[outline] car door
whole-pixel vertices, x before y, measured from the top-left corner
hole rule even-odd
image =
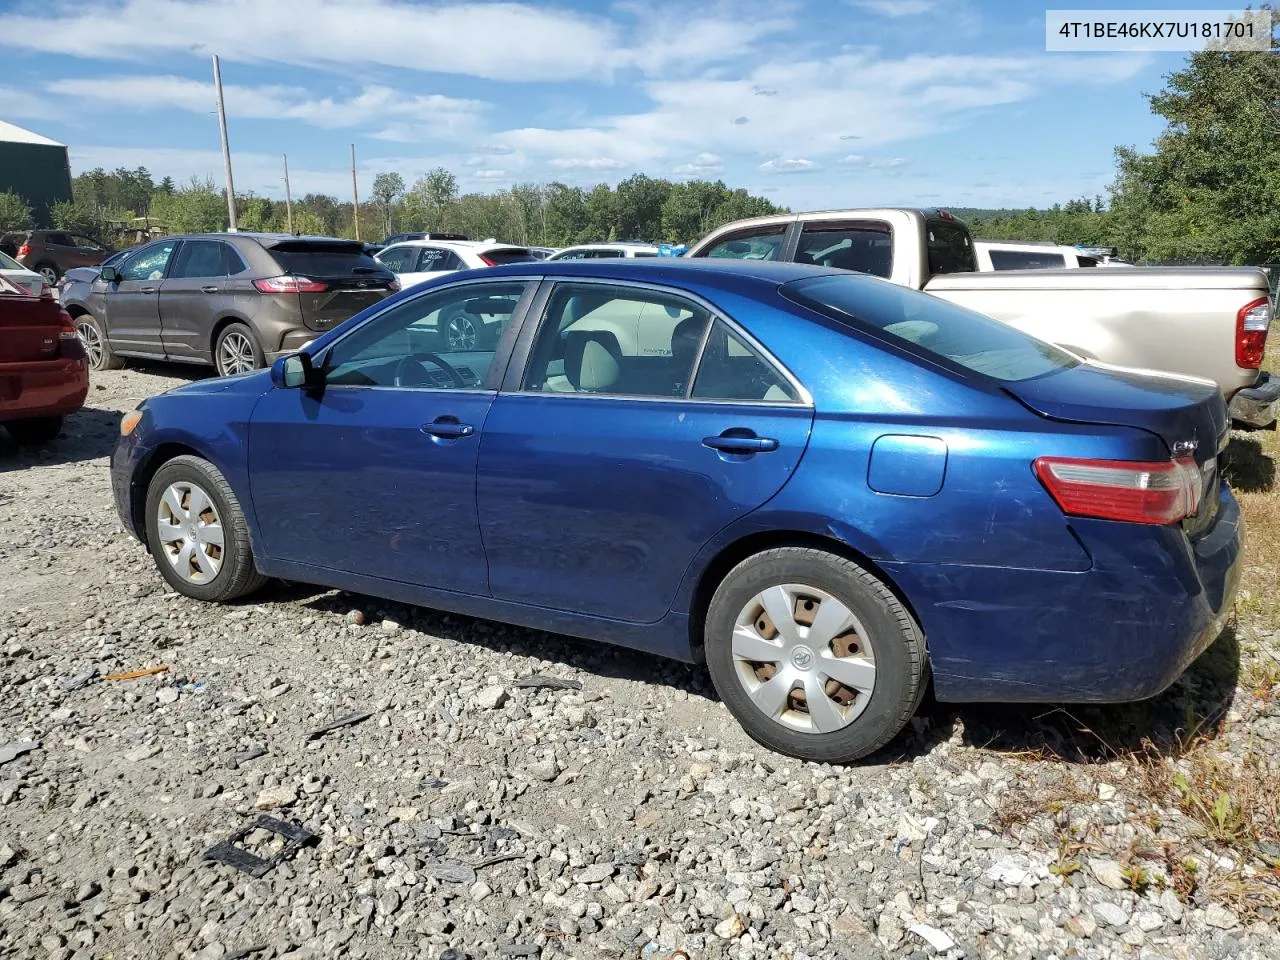
[[[499,599],[639,623],[656,622],[667,613],[683,574],[697,551],[725,526],[763,504],[787,482],[807,444],[813,413],[805,392],[764,350],[708,304],[681,292],[653,286],[576,280],[557,283],[548,296],[537,336],[525,336],[487,420],[480,445],[478,503],[493,595]]]
[[[419,249],[416,245],[404,243],[388,246],[377,253],[375,259],[394,272],[405,289],[424,281],[427,277],[418,275],[417,268]]]
[[[227,246],[222,241],[209,239],[195,239],[184,241],[166,278],[161,282],[158,295],[162,342],[167,356],[176,359],[209,359],[213,326],[218,318],[227,272]]]
[[[313,390],[274,389],[255,408],[248,441],[252,501],[264,552],[273,560],[469,594],[487,595],[487,567],[476,514],[475,481],[479,445],[509,348],[506,338],[486,350],[451,351],[435,342],[440,313],[458,310],[504,311],[507,328],[522,309],[533,281],[505,278],[495,281],[458,284],[400,301],[353,329],[315,359],[324,384]]]
[[[161,335],[159,307],[159,289],[170,261],[179,244],[177,239],[164,239],[143,247],[122,262],[119,268],[119,279],[113,283],[97,282],[104,285],[103,299],[108,335],[113,347],[119,351],[163,357],[164,351]]]

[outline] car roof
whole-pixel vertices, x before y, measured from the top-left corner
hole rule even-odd
[[[530,249],[525,246],[492,240],[479,241],[475,240],[438,240],[413,239],[398,241],[383,248],[385,250],[392,246],[412,246],[425,247],[456,248],[474,251],[478,250],[501,249]]]
[[[658,257],[654,258],[612,258],[576,261],[543,261],[495,266],[484,270],[483,277],[487,279],[508,275],[517,276],[541,275],[550,279],[590,277],[596,279],[626,280],[691,287],[705,287],[775,289],[782,284],[811,277],[835,275],[880,283],[884,281],[843,270],[814,265],[753,260]]]
[[[596,242],[571,245],[563,248],[559,248],[560,253],[568,250],[587,249],[632,249],[657,250],[660,245],[636,241],[617,241],[615,242]]]

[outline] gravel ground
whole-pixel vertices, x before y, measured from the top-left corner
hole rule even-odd
[[[755,747],[716,701],[704,671],[590,644],[338,592],[276,583],[244,606],[208,606],[168,593],[143,548],[119,529],[105,467],[119,416],[141,398],[184,382],[189,370],[149,367],[95,375],[88,406],[46,452],[17,451],[0,441],[0,957],[417,957],[844,958],[897,957],[1259,958],[1280,956],[1265,824],[1253,824],[1249,846],[1208,835],[1193,799],[1204,774],[1187,748],[1189,718],[1202,718],[1216,757],[1237,773],[1254,755],[1274,774],[1280,731],[1276,699],[1246,676],[1252,646],[1277,639],[1254,623],[1230,631],[1170,692],[1143,707],[1070,711],[925,706],[907,733],[872,761],[850,769],[802,764]],[[208,848],[263,813],[303,825],[316,839],[259,880],[203,857]],[[355,713],[367,718],[309,739],[310,730]],[[164,665],[168,671],[132,680],[105,675]],[[275,851],[270,834],[245,841],[263,857]],[[568,688],[520,685],[530,676],[568,681]],[[1176,774],[1191,782],[1185,792],[1166,787]],[[15,758],[5,746],[39,744]]]

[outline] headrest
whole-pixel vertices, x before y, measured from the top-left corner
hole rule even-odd
[[[565,334],[565,351],[564,366],[565,374],[575,390],[582,392],[607,392],[617,384],[620,372],[619,360],[621,353],[615,334],[605,331],[575,331]]]

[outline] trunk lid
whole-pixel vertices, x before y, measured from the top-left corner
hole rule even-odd
[[[63,327],[62,312],[58,303],[51,299],[31,296],[25,293],[13,293],[0,286],[0,364],[28,362],[55,359],[59,353],[59,338]]]
[[[307,328],[318,331],[328,330],[389,295],[397,287],[395,274],[370,256],[362,244],[351,241],[298,239],[280,242],[269,248],[274,259],[280,264],[283,273],[312,280],[325,285],[323,292],[301,292],[297,294],[301,318]]]

